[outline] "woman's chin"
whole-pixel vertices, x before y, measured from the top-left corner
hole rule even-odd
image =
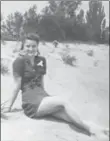
[[[32,57],[36,55],[34,54],[31,53],[27,54],[27,56]]]

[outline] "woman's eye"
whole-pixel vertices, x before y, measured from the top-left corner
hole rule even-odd
[[[25,46],[28,48],[31,46],[29,45]]]
[[[32,48],[36,48],[35,44],[34,46],[33,44]]]

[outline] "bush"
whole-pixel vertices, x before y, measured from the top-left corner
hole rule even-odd
[[[54,40],[53,43],[54,47],[57,48],[59,43],[57,40]]]
[[[1,74],[4,75],[9,73],[9,70],[7,66],[5,66],[1,61],[1,66],[0,64],[1,68]]]
[[[94,54],[93,50],[89,50],[88,52],[87,50],[87,55],[90,56],[94,56]]]
[[[46,45],[46,42],[44,41],[42,41],[42,45]]]
[[[98,65],[99,61],[97,60],[96,61],[95,60],[93,64],[96,68]]]
[[[76,62],[77,60],[75,56],[65,55],[63,55],[62,58],[63,62],[68,65],[72,66],[76,66]]]
[[[12,52],[14,53],[14,54],[19,52],[20,50],[16,48],[14,48]]]
[[[1,44],[4,45],[6,45],[6,42],[3,40],[1,40]]]
[[[67,48],[69,48],[69,45],[67,44],[64,46]]]
[[[4,104],[1,104],[1,114],[0,112],[1,119],[9,119],[7,117],[3,112],[4,108]]]

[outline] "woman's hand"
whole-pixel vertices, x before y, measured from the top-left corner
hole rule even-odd
[[[11,108],[9,107],[4,107],[2,110],[3,113],[6,113],[11,112]]]

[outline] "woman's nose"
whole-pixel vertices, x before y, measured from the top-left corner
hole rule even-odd
[[[32,51],[34,49],[31,47],[27,49],[30,51]]]

